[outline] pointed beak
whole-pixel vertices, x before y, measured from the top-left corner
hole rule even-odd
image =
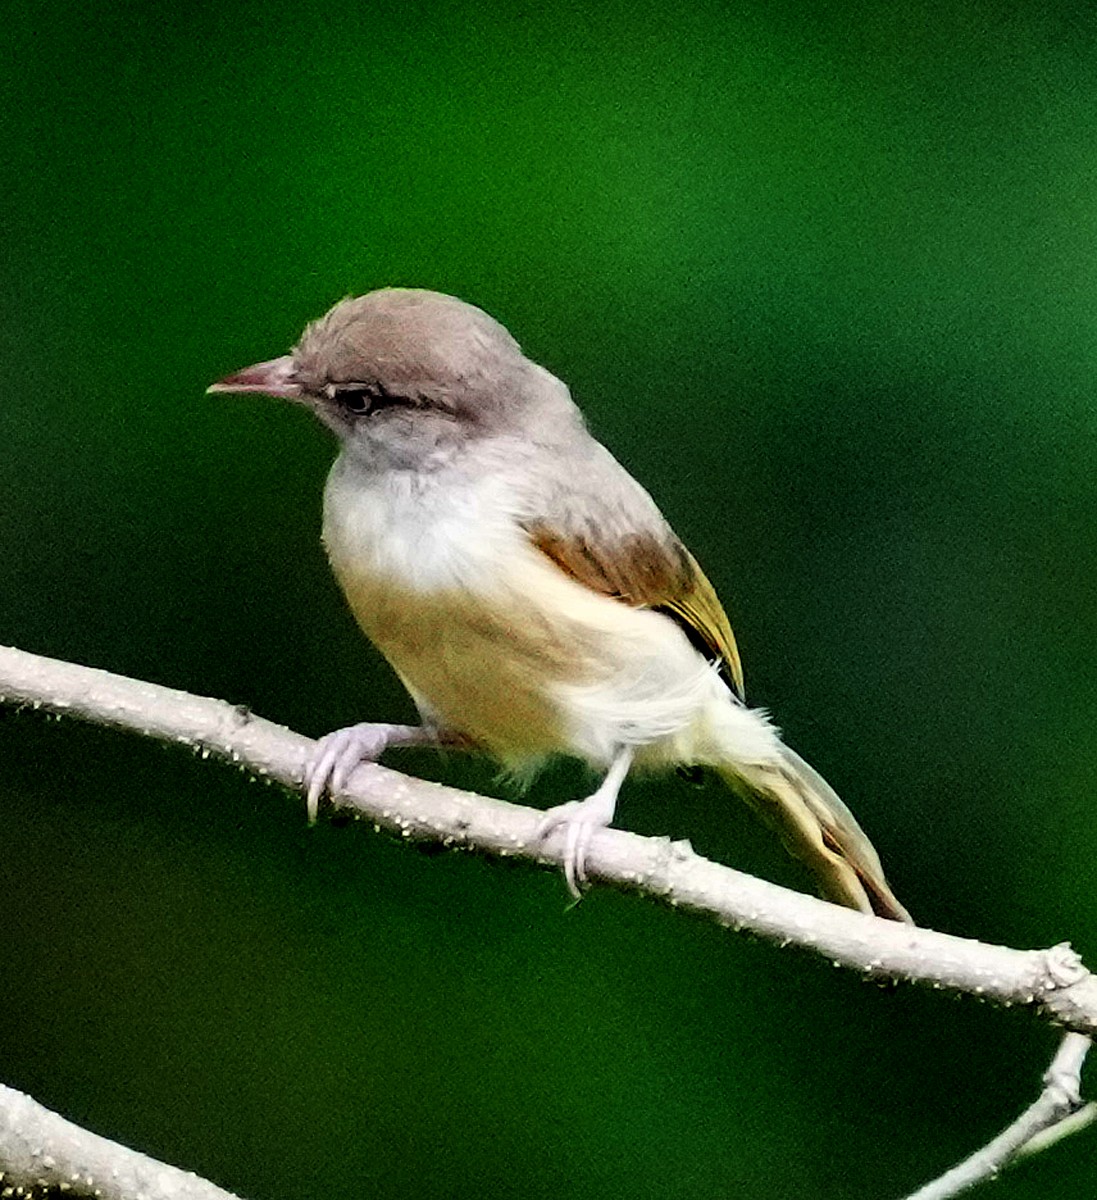
[[[256,393],[289,400],[301,400],[303,393],[294,373],[292,356],[286,356],[255,364],[228,376],[210,385],[206,393]]]

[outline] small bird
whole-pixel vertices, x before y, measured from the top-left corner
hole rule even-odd
[[[878,855],[848,809],[820,776],[785,744],[764,712],[746,707],[740,658],[729,622],[709,581],[648,494],[589,431],[565,384],[527,358],[508,331],[481,309],[450,296],[422,289],[388,288],[343,300],[307,327],[291,354],[250,366],[211,385],[210,393],[263,393],[304,404],[342,444],[324,493],[323,543],[357,623],[388,660],[416,703],[421,726],[364,723],[322,737],[306,771],[310,817],[326,789],[340,789],[358,763],[377,759],[388,746],[448,742],[488,753],[517,778],[528,779],[551,755],[573,756],[603,775],[591,796],[547,810],[539,830],[542,839],[562,828],[566,881],[575,896],[586,881],[586,857],[593,832],[612,823],[621,784],[634,768],[711,767],[779,832],[789,850],[809,865],[825,897],[863,912],[910,921],[885,879]]]

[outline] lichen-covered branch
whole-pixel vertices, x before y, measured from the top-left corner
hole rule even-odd
[[[594,834],[587,858],[588,878],[645,894],[775,942],[815,951],[838,965],[878,978],[915,982],[1033,1011],[1070,1031],[1050,1071],[1041,1098],[991,1145],[917,1194],[918,1200],[943,1200],[971,1186],[1023,1152],[1033,1150],[1092,1120],[1092,1107],[1079,1108],[1076,1082],[1089,1037],[1097,1032],[1097,981],[1066,943],[1043,950],[1015,950],[863,915],[737,872],[696,856],[688,844],[608,829]],[[189,747],[204,756],[215,756],[300,793],[304,766],[314,742],[251,713],[246,707],[0,646],[0,703],[39,709]],[[559,866],[563,836],[539,841],[540,811],[417,780],[376,764],[363,764],[332,799],[333,805],[408,837]],[[127,1156],[134,1153],[78,1129],[18,1093],[0,1087],[0,1167],[18,1187],[52,1169],[69,1172],[69,1179],[95,1177],[99,1168],[72,1164],[114,1163],[110,1158],[92,1159],[84,1143]],[[134,1159],[163,1172],[165,1190],[155,1191],[143,1175],[139,1186],[101,1191],[103,1196],[217,1198],[228,1195],[182,1172],[174,1173],[193,1190],[184,1191],[169,1169],[135,1154]],[[70,1161],[56,1146],[72,1146],[80,1153]]]
[[[791,944],[817,952],[836,964],[873,977],[922,983],[1005,1005],[1029,1008],[1068,1029],[1089,1035],[1097,1033],[1097,981],[1066,943],[1043,950],[1017,950],[867,916],[750,876],[696,856],[688,844],[608,829],[594,834],[587,860],[587,875],[593,880],[640,892],[782,945]],[[205,756],[213,755],[300,792],[305,761],[314,743],[308,738],[256,716],[242,706],[0,646],[0,702],[37,708],[187,746]],[[417,780],[378,764],[361,765],[331,803],[402,835],[558,866],[562,860],[563,835],[538,840],[541,811]]]
[[[234,1195],[197,1176],[161,1162],[81,1128],[49,1110],[25,1094],[0,1084],[0,1195],[11,1198],[41,1194],[43,1190],[78,1197],[86,1196],[107,1200],[235,1200]]]

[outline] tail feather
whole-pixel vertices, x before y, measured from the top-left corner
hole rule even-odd
[[[868,913],[907,923],[912,918],[890,890],[878,854],[850,811],[826,781],[796,753],[782,744],[780,761],[770,764],[722,769],[722,774],[764,821],[778,832],[790,853],[804,862],[815,873],[822,894],[834,902]]]

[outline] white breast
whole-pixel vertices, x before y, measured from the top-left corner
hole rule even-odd
[[[360,471],[344,456],[339,456],[330,473],[325,491],[323,538],[337,573],[362,574],[390,581],[395,587],[428,593],[458,589],[479,593],[492,585],[495,564],[522,536],[508,510],[500,483],[491,479],[471,482],[454,469],[434,473],[394,471],[373,475]]]

